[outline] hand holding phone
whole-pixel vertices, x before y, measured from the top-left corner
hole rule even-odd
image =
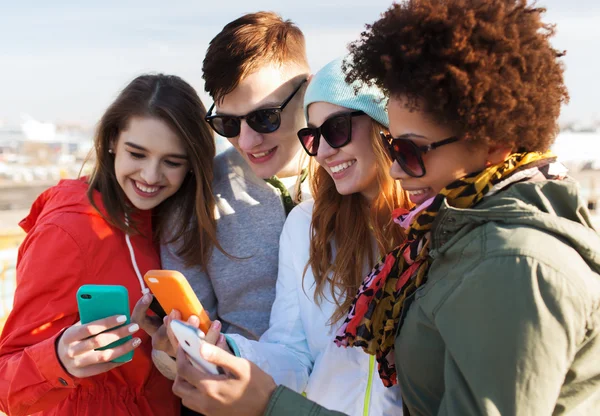
[[[145,274],[144,279],[152,292],[166,313],[170,314],[173,309],[177,309],[181,314],[183,320],[187,321],[191,315],[197,316],[200,321],[200,329],[205,333],[209,330],[211,323],[210,319],[187,280],[182,274],[176,271],[168,270],[150,270]]]
[[[89,377],[108,371],[131,360],[133,356],[133,350],[141,344],[141,340],[137,337],[132,339],[132,334],[139,330],[138,324],[129,325],[129,312],[126,288],[119,286],[85,285],[80,288],[77,294],[77,301],[79,308],[81,321],[66,329],[56,342],[56,353],[59,360],[68,373],[79,378]]]
[[[175,320],[171,322],[170,327],[178,341],[180,346],[186,353],[188,355],[193,366],[203,371],[213,375],[222,374],[222,371],[219,371],[218,367],[204,359],[200,354],[200,348],[204,340],[204,333],[200,330],[184,323],[180,321]]]
[[[87,324],[97,320],[113,316],[118,316],[125,317],[125,321],[118,327],[125,326],[130,324],[130,319],[129,298],[127,289],[123,286],[117,285],[82,285],[77,292],[77,301],[81,323]],[[97,349],[100,350],[110,349],[123,344],[132,339],[131,335],[128,335],[123,338],[119,339],[112,343]],[[114,359],[113,362],[125,362],[130,361],[133,357],[133,350],[123,356]]]

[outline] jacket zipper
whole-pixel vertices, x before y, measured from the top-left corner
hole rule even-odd
[[[373,376],[375,363],[375,355],[369,355],[369,372],[366,392],[365,393],[363,409],[363,416],[368,416],[369,414],[370,403],[372,387]]]

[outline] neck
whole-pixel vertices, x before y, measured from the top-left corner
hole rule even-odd
[[[282,179],[291,177],[298,176],[300,172],[298,171],[292,171],[282,170],[275,175],[277,178]]]
[[[296,176],[300,174],[303,169],[307,168],[308,164],[308,158],[301,154],[299,154],[293,158],[283,169],[276,173],[275,177],[276,176],[281,179],[282,178],[286,178]]]

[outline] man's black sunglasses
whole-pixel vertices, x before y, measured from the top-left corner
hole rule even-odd
[[[446,139],[423,146],[418,146],[410,139],[402,137],[398,138],[394,138],[390,135],[381,131],[380,135],[389,153],[390,160],[397,162],[407,175],[418,178],[424,176],[426,172],[425,166],[423,160],[422,155],[430,151],[445,145],[459,141],[459,137],[453,136]]]
[[[353,111],[334,115],[324,121],[320,127],[309,127],[299,130],[297,134],[302,145],[309,156],[316,156],[318,151],[321,135],[331,148],[340,148],[346,145],[351,141],[352,133],[352,118],[356,116],[365,115],[364,111]]]
[[[273,133],[281,126],[281,113],[294,96],[300,89],[307,80],[305,78],[292,93],[280,106],[276,107],[259,109],[251,112],[243,116],[221,115],[211,115],[216,104],[213,103],[208,112],[205,119],[216,133],[227,138],[231,138],[236,137],[240,134],[241,120],[245,119],[249,127],[259,133]]]

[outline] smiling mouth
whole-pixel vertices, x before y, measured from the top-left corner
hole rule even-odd
[[[269,150],[264,152],[258,153],[250,153],[251,156],[255,158],[262,158],[274,152],[276,148],[273,148]]]
[[[411,202],[416,205],[419,205],[425,202],[430,198],[432,198],[435,194],[431,193],[434,191],[431,188],[427,187],[426,188],[414,189],[412,190],[404,189],[406,192]]]
[[[137,181],[134,180],[134,185],[137,189],[138,190],[144,193],[149,195],[157,193],[161,188],[160,186],[149,186],[143,185]]]
[[[344,162],[338,165],[332,166],[331,165],[330,170],[334,173],[338,173],[343,171],[347,169],[356,163],[356,160],[357,159],[346,162]]]
[[[412,190],[405,190],[409,195],[414,196],[422,195],[427,193],[429,189],[430,188],[422,188],[424,189]]]

